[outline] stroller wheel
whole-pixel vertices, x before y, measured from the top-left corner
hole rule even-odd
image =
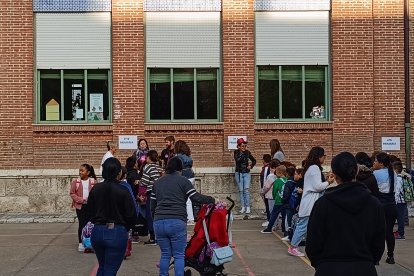
[[[184,276],[191,276],[192,274],[191,270],[189,269],[187,270],[185,270]]]

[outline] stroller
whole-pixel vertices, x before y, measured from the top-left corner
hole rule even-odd
[[[224,267],[223,263],[231,261],[232,255],[232,251],[230,248],[232,239],[231,228],[233,218],[231,210],[234,206],[234,201],[228,197],[226,198],[231,202],[231,206],[227,209],[225,204],[221,203],[214,205],[204,205],[199,211],[194,229],[194,233],[187,245],[185,253],[185,266],[195,269],[202,276],[227,275],[223,273]],[[216,252],[217,249],[227,249],[227,253],[230,253],[227,259],[219,264],[214,262],[217,255],[213,256]],[[191,276],[191,270],[189,269],[185,271],[185,276]]]

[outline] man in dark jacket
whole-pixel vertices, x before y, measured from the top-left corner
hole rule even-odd
[[[338,186],[331,189],[315,203],[310,216],[308,228],[306,251],[313,267],[315,267],[317,276],[326,275],[343,276],[341,275],[366,276],[377,275],[375,263],[379,261],[384,251],[385,227],[385,221],[384,212],[379,201],[372,195],[365,185],[354,181],[358,170],[356,160],[350,152],[344,152],[339,154],[332,159],[331,168]]]

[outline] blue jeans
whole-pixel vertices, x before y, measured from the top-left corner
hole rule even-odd
[[[235,179],[239,189],[241,204],[242,207],[250,207],[250,195],[249,190],[251,179],[251,174],[249,173],[242,173],[236,172],[235,175]]]
[[[151,212],[150,195],[151,194],[147,194],[147,197],[148,199],[146,203],[147,204],[142,207],[145,209],[145,218],[147,222],[147,225],[150,236],[150,240],[155,240],[154,228],[153,224],[153,220]]]
[[[270,231],[272,230],[272,228],[278,217],[283,208],[283,205],[279,204],[275,204],[273,207],[270,217],[268,225],[266,229]]]
[[[179,219],[162,219],[154,221],[154,228],[157,239],[157,242],[159,246],[161,251],[160,264],[160,276],[168,276],[169,266],[171,257],[174,257],[174,272],[176,276],[183,276],[185,264],[184,260],[186,243],[187,243],[187,223]]]
[[[99,263],[99,267],[96,276],[109,276],[116,275],[122,263],[125,254],[127,243],[128,233],[125,227],[121,225],[115,225],[114,229],[110,229],[105,225],[95,225],[92,231],[91,242]]]
[[[307,227],[309,219],[308,215],[307,217],[303,217],[299,218],[298,222],[295,229],[291,242],[291,245],[294,246],[298,246],[307,233]]]
[[[407,209],[407,203],[397,203],[397,218],[398,228],[398,232],[400,236],[404,236],[405,234],[404,227],[405,229],[405,213]]]

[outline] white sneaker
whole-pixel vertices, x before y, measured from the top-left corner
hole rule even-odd
[[[286,236],[281,239],[283,241],[290,241],[289,236]]]
[[[80,252],[84,252],[85,249],[82,243],[79,243],[78,247],[78,251]]]
[[[269,223],[268,221],[264,221],[266,222],[262,223],[262,227],[267,227]]]
[[[251,212],[251,211],[250,207],[246,207],[246,214],[250,214]]]
[[[240,213],[245,213],[246,211],[245,207],[242,207],[241,211],[240,209]]]

